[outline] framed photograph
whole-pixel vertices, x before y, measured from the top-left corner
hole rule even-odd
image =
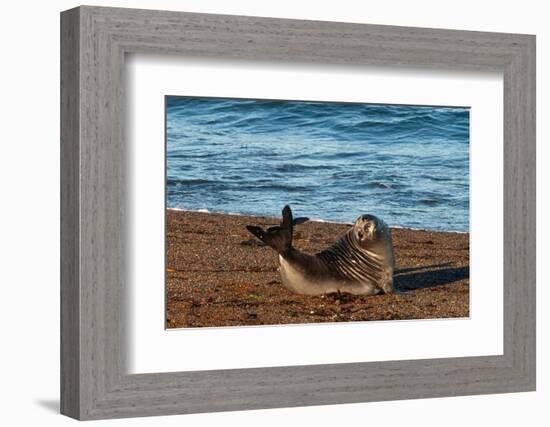
[[[469,108],[304,101],[166,96],[167,254],[167,328],[233,326],[381,320],[469,317]],[[279,211],[284,204],[281,220],[261,217]],[[293,209],[308,216],[295,217]]]
[[[535,390],[535,36],[477,32],[82,6],[61,13],[61,412],[80,420],[330,404]]]

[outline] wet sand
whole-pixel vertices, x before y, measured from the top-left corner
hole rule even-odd
[[[437,232],[395,228],[392,232],[396,261],[395,286],[401,293],[391,295],[357,296],[346,294],[331,294],[319,296],[297,295],[283,287],[280,279],[276,253],[249,234],[245,227],[249,224],[265,226],[277,224],[279,219],[167,210],[167,311],[166,320],[168,328],[258,325],[405,319],[452,318],[469,316],[469,233]],[[293,246],[303,251],[314,253],[326,248],[348,229],[350,225],[316,222],[309,222],[295,227]]]

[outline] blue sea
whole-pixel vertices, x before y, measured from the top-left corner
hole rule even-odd
[[[368,213],[381,217],[391,226],[450,231],[469,231],[469,108],[290,101],[177,97],[166,97],[167,176],[167,208],[256,215],[279,216],[283,205],[290,204],[296,216],[306,216],[318,220],[351,223],[361,214]]]

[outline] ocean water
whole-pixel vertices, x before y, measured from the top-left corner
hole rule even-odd
[[[339,103],[176,97],[166,97],[167,181],[167,207],[184,209],[257,215],[279,216],[283,205],[290,204],[295,215],[336,222],[353,222],[360,214],[369,213],[380,217],[392,226],[451,231],[469,231],[469,108]]]

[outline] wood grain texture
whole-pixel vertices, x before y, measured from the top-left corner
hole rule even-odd
[[[79,138],[79,103],[80,89],[78,76],[80,67],[79,58],[79,10],[72,10],[65,13],[61,21],[61,109],[60,114],[62,126],[60,130],[61,142],[60,152],[61,174],[61,243],[61,275],[61,335],[60,339],[61,371],[60,383],[61,389],[61,412],[76,418],[80,413],[80,373],[79,338],[80,310],[79,268],[80,264],[79,249]]]
[[[78,419],[93,419],[297,406],[535,390],[535,38],[527,35],[459,31],[155,11],[88,7],[82,7],[62,13],[62,148],[62,374],[61,385],[62,413]],[[354,67],[373,65],[499,71],[504,73],[504,158],[505,165],[504,192],[504,355],[497,356],[209,371],[128,375],[125,366],[126,352],[125,297],[131,274],[125,260],[130,237],[125,219],[127,170],[126,160],[124,55],[128,53],[167,53],[195,57],[292,62],[296,65],[310,63]]]

